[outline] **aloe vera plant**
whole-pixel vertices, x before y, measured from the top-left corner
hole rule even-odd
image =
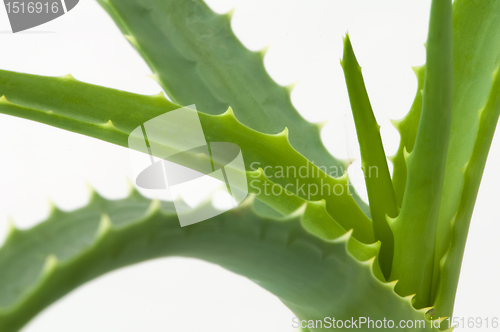
[[[391,160],[395,170],[390,174],[379,131],[349,35],[344,38],[343,68],[359,142],[369,201],[364,203],[350,185],[347,173],[334,177],[324,170],[333,167],[346,169],[348,163],[331,156],[320,141],[321,126],[307,122],[297,112],[290,101],[290,89],[274,83],[263,68],[263,53],[248,51],[231,32],[230,15],[214,14],[201,0],[102,0],[98,1],[147,63],[166,94],[147,96],[96,86],[75,80],[71,75],[53,78],[0,70],[0,112],[75,132],[127,147],[127,138],[134,129],[150,119],[183,106],[196,104],[207,142],[232,142],[242,148],[250,194],[240,206],[209,220],[182,228],[172,203],[146,199],[133,189],[125,200],[107,200],[94,192],[88,206],[68,213],[54,207],[48,219],[29,230],[12,229],[0,250],[0,331],[15,332],[46,307],[84,283],[106,273],[145,260],[166,256],[198,257],[249,278],[278,297],[301,320],[314,322],[330,316],[342,321],[365,317],[398,321],[451,317],[469,225],[485,163],[500,111],[500,2],[495,0],[432,0],[425,66],[414,68],[419,83],[416,97],[407,117],[394,123],[401,136],[399,151]],[[319,176],[303,177],[294,174],[281,177],[267,177],[265,169],[302,168]],[[326,185],[343,190],[324,193],[287,190],[290,183],[308,188]],[[280,195],[265,195],[265,187],[281,187]],[[302,331],[321,331],[329,328],[307,325]],[[377,177],[369,176],[370,167],[377,167]],[[424,330],[439,330],[428,321]]]

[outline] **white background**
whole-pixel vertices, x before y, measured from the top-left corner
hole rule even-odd
[[[221,14],[236,6],[232,24],[237,35],[248,48],[256,50],[271,44],[264,65],[279,84],[298,83],[292,97],[300,113],[309,121],[331,120],[321,133],[326,146],[335,156],[357,158],[350,171],[354,174],[359,166],[359,152],[339,59],[342,52],[342,35],[349,30],[382,132],[387,155],[395,153],[400,138],[388,120],[401,118],[410,107],[416,88],[416,80],[410,66],[423,64],[430,1],[316,0],[311,1],[271,0],[209,0],[210,6]],[[144,331],[292,331],[290,311],[269,293],[243,278],[210,264],[194,260],[171,258],[144,263],[107,275],[85,285],[49,308],[25,328],[25,332]],[[48,213],[48,199],[64,209],[72,209],[84,205],[88,198],[87,182],[108,198],[125,197],[127,190],[126,178],[131,176],[127,150],[93,139],[25,120],[0,114],[0,239],[4,236],[9,217],[20,227],[28,227],[42,220]],[[146,77],[150,70],[95,1],[83,0],[63,17],[25,32],[12,35],[4,8],[0,6],[0,68],[44,75],[62,75],[70,73],[79,80],[139,93],[154,94],[161,90],[154,81]],[[497,210],[500,179],[496,171],[500,166],[500,142],[497,138],[493,144],[473,219],[457,298],[455,315],[461,317],[500,317],[500,272],[499,266],[500,241],[495,243],[500,226],[500,218]],[[362,178],[354,175],[358,188],[363,192]]]

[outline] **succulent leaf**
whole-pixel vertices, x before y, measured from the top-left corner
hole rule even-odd
[[[347,35],[342,62],[365,169],[377,166],[377,178],[366,178],[370,208],[353,192],[345,169],[347,164],[328,155],[319,136],[321,125],[306,122],[293,107],[289,97],[294,85],[279,87],[268,75],[262,62],[266,51],[250,52],[237,40],[230,28],[231,14],[216,15],[202,1],[98,0],[153,71],[153,76],[171,99],[180,104],[196,104],[207,142],[228,141],[242,147],[251,196],[237,208],[202,223],[181,229],[172,204],[147,200],[134,191],[125,200],[109,201],[94,192],[87,207],[68,213],[53,206],[49,219],[30,230],[19,230],[10,222],[8,236],[0,252],[0,329],[6,332],[17,331],[41,310],[80,285],[107,272],[148,259],[172,255],[195,257],[212,262],[249,278],[280,298],[301,320],[319,320],[329,317],[346,320],[358,316],[399,320],[451,316],[469,224],[487,156],[500,111],[500,1],[489,0],[433,0],[427,48],[427,65],[415,69],[419,87],[409,115],[394,124],[401,135],[400,149],[392,159],[395,171],[391,182],[380,135],[359,66]],[[150,119],[181,107],[166,99],[163,93],[153,96],[138,95],[79,82],[70,75],[56,78],[0,71],[0,112],[51,125],[123,146],[133,129]],[[305,169],[310,176],[274,176],[265,170],[281,168]],[[266,187],[280,187],[280,194],[265,194]],[[170,149],[179,149],[175,142],[160,142]],[[310,327],[299,330],[313,332],[327,329]],[[331,167],[342,170],[332,177]]]
[[[479,1],[456,0],[453,5],[454,34],[453,41],[454,62],[453,111],[444,186],[439,219],[436,242],[436,250],[434,262],[434,275],[432,296],[435,297],[438,291],[439,275],[439,265],[449,247],[454,235],[451,230],[450,225],[459,208],[461,198],[464,194],[464,179],[462,171],[463,165],[470,161],[479,131],[479,119],[477,114],[480,109],[484,108],[490,95],[493,81],[492,74],[500,64],[500,39],[498,35],[500,31],[500,2],[493,0]],[[466,232],[459,237],[467,237]],[[490,126],[495,127],[496,123],[492,122]],[[452,311],[449,306],[447,312]]]
[[[380,127],[376,122],[366,89],[360,67],[355,56],[348,34],[344,39],[344,54],[341,63],[344,73],[360,148],[362,161],[362,168],[364,173],[374,231],[375,239],[381,241],[381,247],[379,261],[386,280],[390,279],[394,249],[394,239],[392,231],[387,223],[386,216],[394,218],[398,215],[399,209],[389,171],[380,133]],[[372,168],[377,172],[372,174]]]
[[[422,100],[422,110],[414,148],[408,160],[407,174],[407,183],[400,214],[391,226],[394,232],[395,246],[393,268],[391,275],[391,280],[400,280],[397,286],[397,292],[404,296],[415,294],[415,304],[417,308],[427,307],[432,304],[431,297],[436,235],[446,162],[446,155],[450,133],[453,88],[452,7],[451,1],[445,0],[432,0],[427,47],[427,63],[425,67],[424,89]]]
[[[470,160],[464,167],[463,179],[464,183],[461,198],[457,213],[454,217],[451,223],[451,242],[448,250],[440,262],[440,275],[438,291],[435,299],[436,315],[443,317],[452,315],[456,291],[469,227],[482,176],[500,113],[500,70],[497,68],[493,75],[493,83],[488,101],[484,109],[479,112],[479,125],[478,132]]]
[[[6,97],[0,103],[0,113],[8,114],[44,123],[127,147],[129,134],[138,126],[152,118],[181,107],[170,102],[163,96],[147,96],[134,94],[84,83],[74,79],[68,80],[55,77],[47,77],[4,71],[0,71],[0,94]],[[284,188],[289,185],[295,195],[307,200],[326,200],[328,210],[332,217],[347,230],[354,229],[353,236],[365,243],[374,243],[372,223],[356,203],[350,190],[347,174],[339,178],[329,176],[331,168],[321,168],[309,161],[292,147],[288,139],[287,130],[275,135],[261,133],[247,127],[237,120],[232,112],[228,111],[221,115],[199,114],[206,140],[210,142],[228,142],[235,143],[241,148],[247,171],[254,171],[261,165],[276,171],[290,168],[296,171],[278,176],[273,172],[271,181]],[[272,207],[286,215],[292,211],[280,211],[289,202],[278,195],[266,193],[264,181],[254,181],[257,197],[268,196],[265,200],[285,205]],[[168,142],[169,148],[176,149],[176,142]],[[31,89],[37,93],[25,93]],[[249,184],[253,180],[247,174]],[[300,176],[301,170],[303,175],[307,172],[308,176]],[[185,135],[189,134],[188,127]]]
[[[234,110],[237,118],[246,126],[263,133],[272,134],[280,132],[286,127],[290,130],[290,143],[296,150],[318,166],[329,167],[347,168],[347,162],[333,158],[323,145],[320,135],[321,127],[303,119],[291,103],[290,95],[295,83],[284,87],[275,83],[265,69],[263,61],[267,48],[256,52],[249,51],[236,37],[231,28],[231,13],[223,15],[216,14],[201,0],[188,1],[180,0],[157,1],[149,0],[128,0],[124,1],[103,0],[98,1],[114,21],[132,45],[145,60],[153,72],[154,76],[171,100],[181,105],[196,104],[199,111],[209,114],[222,114],[230,105]],[[365,213],[369,215],[368,207],[351,188],[352,195]]]
[[[373,319],[393,319],[397,323],[401,319],[424,320],[424,312],[415,310],[407,299],[401,297],[393,291],[394,285],[382,283],[375,278],[371,270],[378,246],[365,247],[351,237],[351,231],[328,241],[309,233],[303,225],[318,216],[324,204],[317,204],[285,218],[277,219],[260,215],[254,211],[252,197],[237,208],[204,222],[186,227],[179,227],[178,219],[172,203],[150,201],[133,190],[127,198],[113,201],[105,199],[94,192],[87,206],[71,212],[55,212],[45,221],[30,229],[21,231],[15,238],[10,238],[0,250],[0,324],[3,332],[16,332],[37,313],[78,286],[105,273],[146,260],[173,255],[200,258],[247,277],[277,296],[302,320],[315,320],[333,316],[337,319],[348,319],[368,316]],[[344,288],[354,286],[353,292],[346,292]],[[434,331],[428,324],[424,331]],[[321,328],[310,331],[327,331]]]

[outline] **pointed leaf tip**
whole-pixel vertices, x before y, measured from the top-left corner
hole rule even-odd
[[[85,180],[84,182],[85,186],[86,187],[89,194],[90,200],[92,200],[92,198],[96,193],[95,189],[94,188],[89,181]]]
[[[394,291],[397,284],[398,284],[399,280],[395,280],[391,281],[384,284],[389,287],[392,291]]]
[[[59,262],[56,256],[52,254],[47,257],[42,271],[43,271],[42,274],[45,275],[51,274],[57,267],[59,263]]]
[[[160,205],[160,200],[156,199],[153,199],[150,204],[146,212],[146,215],[152,215],[160,211],[161,203]],[[182,197],[179,194],[175,199],[175,201],[183,201]]]
[[[481,119],[485,108],[484,106],[483,108],[479,109],[478,114],[478,118]]]
[[[72,80],[76,81],[76,79],[71,75],[73,74],[67,74],[62,76],[61,76],[58,78],[65,80]]]
[[[394,128],[399,131],[400,130],[400,126],[402,121],[402,119],[397,119],[399,120],[394,119],[390,119],[390,121]]]
[[[397,219],[397,217],[391,218],[393,217],[391,217],[386,214],[386,220],[389,225],[390,226],[391,226],[396,223]]]
[[[470,160],[466,162],[463,166],[461,170],[463,175],[465,175],[467,171],[467,170]]]
[[[310,206],[317,207],[325,208],[326,210],[326,200],[324,199],[320,199],[322,200],[312,201],[308,201],[306,204]]]
[[[422,73],[422,71],[425,71],[425,65],[421,65],[419,66],[415,66],[411,67],[413,71],[418,78]]]
[[[152,79],[158,83],[160,83],[160,78],[158,74],[155,73],[146,75],[148,77]]]
[[[408,152],[406,146],[405,146],[403,150],[403,153],[406,164],[410,163],[409,162],[409,160],[411,156],[411,152]]]
[[[307,208],[307,207],[309,203],[304,203],[297,209],[290,214],[289,217],[303,217]]]
[[[63,212],[62,210],[58,208],[54,201],[50,198],[48,198],[49,214],[49,216],[52,216],[58,213]]]
[[[327,120],[321,121],[314,124],[318,129],[320,132],[330,121],[328,118]]]
[[[7,232],[6,241],[14,236],[16,236],[14,235],[20,232],[20,231],[15,224],[13,220],[14,219],[9,218],[7,221],[7,228],[8,226]]]
[[[271,45],[272,44],[269,44],[267,45],[263,48],[255,53],[259,54],[263,59],[267,53],[268,52]]]
[[[151,97],[161,99],[166,99],[165,95],[163,91],[161,91],[156,94],[151,95]]]
[[[127,189],[127,196],[130,197],[134,196],[139,193],[137,189],[134,184],[134,182],[128,177],[126,177]]]
[[[108,214],[107,213],[103,213],[101,216],[100,222],[98,228],[96,236],[97,238],[101,238],[108,234],[112,227],[112,223],[110,218]]]
[[[117,129],[113,123],[111,119],[106,122],[107,123],[102,124],[102,127],[105,129],[117,130]]]
[[[124,36],[133,46],[137,47],[138,45],[137,39],[134,36],[126,34]]]
[[[298,83],[298,81],[297,81],[295,82],[294,82],[285,86],[285,88],[288,92],[290,95]]]
[[[336,178],[339,182],[344,183],[349,183],[349,174],[347,168],[345,171],[344,169],[344,173],[341,176]]]
[[[229,20],[230,22],[234,14],[237,7],[236,5],[235,7],[234,7],[224,14],[224,16],[226,16]]]
[[[349,229],[346,233],[336,239],[333,240],[334,243],[345,243],[346,245],[347,246],[350,239],[351,238],[354,231],[353,229]]]
[[[355,67],[353,68],[361,69],[358,62],[354,52],[350,38],[348,34],[346,34],[346,35],[343,39],[343,53],[341,61],[341,66],[345,69],[344,67],[350,63]]]
[[[287,127],[285,127],[283,131],[275,135],[277,137],[283,137],[287,139],[288,141],[289,131]]]
[[[413,305],[413,298],[417,295],[415,294],[410,294],[412,295],[405,296],[404,295],[403,300],[407,302],[408,304]]]
[[[365,261],[360,261],[361,264],[364,265],[368,267],[370,271],[373,271],[374,265],[376,258],[376,256],[374,256],[369,259]]]
[[[229,106],[227,110],[221,115],[235,117],[234,112],[231,106]]]
[[[500,72],[500,66],[498,67],[493,72],[493,81],[495,81]]]
[[[344,44],[348,42],[350,42],[349,33],[347,30],[345,34],[344,35],[343,37],[342,35],[342,40]]]

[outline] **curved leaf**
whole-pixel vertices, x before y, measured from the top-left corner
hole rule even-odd
[[[285,219],[273,219],[261,216],[253,210],[251,199],[237,208],[206,221],[186,227],[181,227],[171,204],[146,199],[134,191],[126,199],[109,201],[94,193],[86,207],[70,212],[64,212],[54,208],[47,220],[31,229],[20,231],[13,227],[4,245],[0,250],[0,325],[4,332],[18,331],[26,322],[43,309],[78,286],[107,272],[145,260],[174,255],[199,258],[216,264],[250,279],[277,296],[302,320],[313,320],[331,317],[344,320],[366,316],[372,319],[424,320],[424,312],[413,309],[409,298],[402,298],[393,292],[394,284],[383,284],[375,278],[371,271],[374,256],[378,248],[363,246],[347,233],[335,240],[324,240],[307,232],[304,227],[307,219],[316,218],[321,205],[313,206],[312,210],[304,209]],[[310,331],[325,331],[329,329],[314,328]],[[432,331],[428,321],[426,331]]]
[[[291,88],[279,86],[268,75],[263,62],[264,52],[252,52],[245,48],[233,33],[230,25],[231,15],[217,15],[201,0],[186,1],[182,0],[155,1],[151,0],[98,0],[100,4],[108,13],[134,48],[138,51],[153,71],[155,78],[174,102],[183,105],[196,104],[199,111],[209,114],[222,114],[230,105],[234,110],[237,118],[246,126],[263,133],[271,134],[283,131],[286,126],[290,131],[290,143],[296,150],[318,166],[327,167],[333,166],[347,170],[348,162],[334,159],[325,148],[320,138],[321,124],[313,124],[303,119],[291,103]],[[351,187],[355,199],[368,216],[370,210]]]
[[[61,77],[47,77],[4,71],[0,71],[0,95],[5,95],[0,101],[0,112],[33,120],[107,141],[122,146],[128,146],[128,135],[138,126],[150,119],[180,107],[168,101],[162,94],[155,96],[144,96],[92,85],[80,82],[69,76]],[[347,174],[340,178],[329,177],[331,171],[339,171],[333,166],[329,168],[319,168],[293,149],[288,139],[288,130],[275,135],[264,134],[246,127],[236,119],[231,110],[221,115],[198,113],[207,142],[228,142],[235,143],[241,148],[247,171],[256,171],[259,167],[273,169],[271,181],[290,191],[305,200],[326,200],[329,214],[347,230],[354,229],[353,235],[364,243],[374,243],[371,221],[357,205],[349,189]],[[263,188],[265,182],[257,181],[254,188],[250,187],[259,197],[268,196],[262,199],[272,200],[279,205],[275,209],[282,209],[287,201]],[[165,143],[161,142],[157,144],[169,144],[169,148],[177,148],[176,141]],[[289,168],[295,170],[279,175],[280,170],[286,170]],[[190,128],[186,128],[186,137],[190,132]],[[291,211],[279,211],[286,214]]]
[[[379,258],[382,270],[386,279],[389,280],[391,272],[394,248],[394,238],[390,227],[386,220],[386,216],[394,218],[398,215],[399,209],[389,171],[380,133],[380,127],[376,121],[366,89],[363,77],[348,35],[344,39],[344,52],[341,64],[343,68],[354,120],[362,158],[362,168],[364,173],[373,225],[375,238],[381,242],[381,249]],[[372,169],[376,171],[374,176]]]

